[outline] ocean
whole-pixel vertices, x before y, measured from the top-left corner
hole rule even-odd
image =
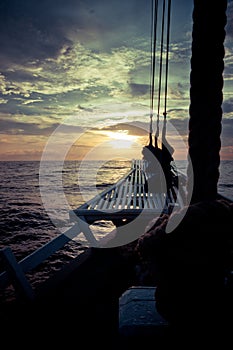
[[[91,162],[67,161],[63,164],[58,162],[49,162],[42,165],[36,161],[30,161],[0,162],[0,172],[1,176],[0,191],[1,220],[0,225],[0,248],[10,247],[18,261],[34,251],[62,232],[66,231],[72,224],[69,219],[68,211],[76,208],[86,201],[113,184],[130,170],[131,161],[125,160],[115,160],[113,161],[95,161]],[[30,283],[35,287],[46,279],[85,249],[85,245],[80,235],[79,240],[73,240],[32,272],[27,274]],[[218,185],[219,193],[233,200],[233,161],[221,161],[220,170],[220,176]],[[113,226],[110,222],[100,222],[92,227],[98,237],[112,230]],[[0,301],[4,302],[14,300],[14,290],[11,286],[5,290],[0,292]],[[181,171],[186,172],[187,161],[176,161],[177,166]]]

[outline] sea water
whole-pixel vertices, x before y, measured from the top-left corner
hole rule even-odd
[[[94,161],[90,162],[67,161],[63,164],[58,162],[49,162],[45,164],[35,161],[0,162],[0,204],[1,208],[0,235],[0,248],[10,247],[18,261],[34,251],[62,232],[64,232],[72,225],[69,216],[69,210],[73,210],[105,189],[112,185],[130,170],[131,161],[125,160],[116,160],[112,161]],[[73,240],[62,249],[56,253],[32,273],[27,276],[31,283],[35,285],[42,282],[63,265],[78,255],[85,249],[81,236],[78,240]],[[219,193],[228,198],[233,200],[233,161],[221,161],[218,187]],[[98,222],[93,228],[97,237],[101,237],[104,233],[112,230],[112,222]],[[2,300],[13,297],[14,292],[11,287],[0,295]],[[176,161],[176,165],[181,171],[186,172],[187,161]]]

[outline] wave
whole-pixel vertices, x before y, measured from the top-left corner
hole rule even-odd
[[[96,188],[100,188],[109,187],[114,185],[114,183],[102,183],[100,184],[96,184]]]
[[[222,187],[229,188],[233,188],[233,184],[227,184],[221,183],[217,186]]]
[[[125,165],[119,166],[113,166],[115,165],[111,166],[106,166],[105,164],[104,169],[110,169],[118,170],[121,169],[119,170],[124,169],[127,167]]]

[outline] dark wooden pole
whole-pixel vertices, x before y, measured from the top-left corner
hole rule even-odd
[[[219,175],[221,136],[222,107],[223,95],[222,91],[223,87],[224,54],[225,54],[224,48],[226,17],[227,0],[194,0],[193,17],[192,48],[190,84],[189,135],[188,139],[190,160],[188,166],[188,194],[191,198],[191,203],[195,203],[200,201],[216,199]],[[191,186],[193,180],[193,192]]]

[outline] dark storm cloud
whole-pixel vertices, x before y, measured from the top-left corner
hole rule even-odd
[[[126,34],[130,28],[130,24],[131,17],[137,17],[134,22],[135,24],[131,30],[135,36],[140,29],[140,23],[145,23],[145,16],[148,16],[148,10],[146,4],[142,12],[141,1],[130,0],[126,2],[121,2],[120,7],[118,1],[72,0],[2,0],[0,4],[0,35],[1,55],[14,61],[40,59],[44,59],[48,57],[56,57],[61,49],[64,45],[71,46],[74,38],[80,41],[91,41],[100,40],[102,36],[106,37],[110,32],[114,30],[117,39],[117,31],[121,32],[122,28],[127,27]],[[114,41],[113,35],[111,36],[112,43]]]
[[[0,26],[1,32],[0,37],[1,51],[4,56],[18,62],[19,60],[42,59],[49,57],[56,57],[59,51],[64,45],[68,45],[73,43],[67,38],[67,33],[72,26],[76,23],[77,29],[82,27],[79,14],[79,7],[82,8],[82,1],[74,0],[42,0],[38,1],[34,0],[2,0],[0,7]]]
[[[27,60],[40,59],[56,55],[61,45],[68,42],[67,38],[65,38],[62,32],[62,27],[58,25],[57,19],[52,16],[51,9],[52,1],[6,0],[1,2],[0,15],[0,35],[1,55],[9,60],[16,62]]]
[[[147,94],[149,91],[149,85],[145,84],[142,84],[132,83],[129,85],[131,92],[131,94],[134,96],[139,96]]]

